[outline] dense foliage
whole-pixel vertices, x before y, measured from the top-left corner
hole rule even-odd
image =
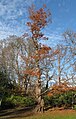
[[[76,96],[75,98],[76,91],[70,91],[60,94],[55,94],[51,96],[45,96],[44,99],[45,103],[45,107],[49,107],[47,106],[54,107],[59,107],[70,108],[74,107],[75,109],[76,101]]]
[[[8,108],[22,107],[34,106],[36,102],[33,98],[29,97],[18,96],[12,95],[11,96],[5,97],[3,98],[1,104],[1,108],[5,109]]]

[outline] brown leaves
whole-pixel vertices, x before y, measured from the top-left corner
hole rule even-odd
[[[35,55],[31,56],[31,58],[33,58],[35,60],[41,60],[45,58],[46,58],[46,57],[49,52],[50,49],[51,51],[51,48],[47,46],[43,45],[41,48],[36,51]]]
[[[72,91],[76,91],[76,87],[72,87],[68,86],[69,85],[65,82],[63,83],[62,83],[59,85],[56,84],[51,87],[51,91],[49,91],[47,95],[50,96],[54,95],[55,94],[59,94],[72,90]]]
[[[40,70],[38,69],[27,69],[28,70],[24,71],[24,74],[28,74],[32,76],[36,76],[38,77],[42,74],[40,74]]]
[[[31,26],[31,22],[27,22],[27,24],[30,28]]]
[[[43,45],[42,49],[47,51],[51,50],[51,47],[50,47]]]
[[[46,26],[48,22],[48,20],[47,20],[50,15],[48,11],[45,10],[46,6],[45,4],[42,9],[41,7],[39,10],[35,10],[35,6],[33,4],[32,7],[29,8],[29,17],[32,22],[27,22],[27,24],[30,28],[31,31],[34,38],[38,38],[43,36],[40,35],[40,31],[43,27],[44,29],[44,26]]]
[[[29,27],[32,34],[32,38],[34,45],[34,51],[35,49],[34,54],[30,54],[30,56],[25,58],[23,58],[27,65],[27,68],[24,73],[27,74],[32,75],[30,76],[35,76],[39,77],[41,75],[40,72],[39,64],[42,59],[46,58],[47,55],[51,49],[50,47],[44,45],[39,47],[38,42],[37,40],[43,37],[44,35],[43,33],[42,35],[41,29],[45,27],[47,25],[48,21],[48,17],[50,16],[49,12],[45,9],[46,7],[46,5],[42,6],[44,7],[39,9],[40,10],[35,10],[35,6],[33,4],[29,9],[29,17],[31,21],[32,22],[27,22],[27,24]],[[32,67],[34,68],[29,67],[29,64],[31,67],[31,61],[34,66]]]
[[[42,48],[38,50],[39,55],[46,54],[50,51],[48,50],[51,50],[51,48],[47,46],[46,47],[44,44]]]

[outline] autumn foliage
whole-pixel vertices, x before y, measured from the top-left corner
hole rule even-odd
[[[76,91],[76,87],[71,87],[65,82],[63,83],[62,83],[58,85],[56,84],[52,86],[50,90],[47,94],[49,96],[51,96],[57,94],[62,94],[69,91]]]
[[[38,9],[40,10],[35,10],[35,6],[33,4],[32,7],[29,8],[29,17],[31,21],[32,22],[27,22],[27,24],[30,28],[32,35],[32,37],[38,39],[42,37],[44,37],[42,36],[45,35],[40,32],[42,28],[43,28],[48,24],[49,20],[48,18],[51,14],[49,11],[45,10],[45,7]],[[45,6],[45,5],[44,4],[44,6]]]
[[[47,57],[47,55],[51,49],[51,48],[45,45],[40,44],[39,45],[38,40],[42,38],[44,39],[48,39],[45,37],[44,38],[44,34],[42,34],[41,30],[48,24],[51,13],[47,10],[46,9],[46,5],[43,5],[43,8],[41,8],[38,10],[36,10],[34,5],[33,4],[30,8],[29,6],[29,14],[30,22],[27,22],[27,26],[30,28],[31,34],[32,34],[31,39],[33,42],[34,49],[34,53],[33,53],[29,56],[25,57],[21,56],[25,62],[27,66],[26,71],[25,69],[24,73],[32,76],[39,76],[41,75],[40,71],[39,66],[36,65],[39,65],[39,61],[42,60]],[[33,66],[34,65],[35,66],[31,69],[32,68],[28,66],[31,62]],[[26,37],[26,33],[24,36]]]

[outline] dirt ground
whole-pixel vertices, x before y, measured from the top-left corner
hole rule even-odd
[[[18,117],[18,118],[31,116],[35,114],[34,113],[33,108],[15,108],[17,109],[12,109],[0,110],[0,119],[12,119]]]
[[[0,110],[0,119],[12,119],[16,118],[19,119],[23,117],[23,118],[26,117],[32,116],[35,115],[39,116],[38,115],[40,116],[42,114],[36,113],[35,113],[33,108],[18,108],[16,109],[10,109],[4,110]],[[44,112],[45,115],[48,115],[50,112],[50,115],[64,115],[62,116],[72,114],[76,114],[76,111],[74,110],[69,109],[65,110],[57,108],[54,109],[53,107],[52,109],[50,109]]]

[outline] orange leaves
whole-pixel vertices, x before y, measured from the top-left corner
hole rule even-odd
[[[38,78],[41,74],[40,75],[40,70],[38,69],[27,69],[27,70],[23,72],[26,74],[28,74],[32,76],[37,76]]]
[[[44,34],[40,33],[36,33],[34,34],[33,32],[33,38],[34,38],[38,39],[43,37]]]
[[[41,8],[40,9],[36,11],[33,9],[32,10],[31,12],[30,10],[30,17],[29,15],[30,18],[33,22],[38,23],[41,19],[41,22],[44,18],[44,21],[47,17],[47,13],[43,10],[45,9]]]
[[[47,54],[50,49],[51,51],[51,48],[47,46],[43,45],[43,47],[42,48],[38,50],[39,55],[46,54]]]
[[[36,30],[36,31],[40,31],[40,29],[36,23],[33,23],[31,26],[31,30],[32,32]],[[34,34],[35,34],[35,33],[34,32]]]
[[[32,37],[37,38],[35,39],[42,37],[40,31],[40,30],[46,26],[48,22],[47,18],[50,16],[49,12],[45,10],[46,6],[45,4],[42,9],[41,7],[39,10],[35,10],[35,6],[33,4],[32,7],[29,8],[29,17],[31,21],[32,22],[27,22],[28,27],[29,26],[32,33]]]
[[[51,48],[47,46],[43,45],[42,49],[47,51],[51,50]]]
[[[76,91],[76,87],[69,87],[65,81],[64,83],[62,83],[59,85],[56,84],[52,86],[50,91],[49,91],[47,95],[50,96],[54,95],[55,94],[59,94],[72,90],[72,91]]]
[[[40,49],[36,51],[35,55],[31,56],[31,58],[33,58],[35,60],[41,60],[45,58],[46,58],[46,54],[50,53],[49,52],[50,49],[51,51],[51,48],[47,46],[43,45]]]
[[[52,95],[53,97],[53,93],[49,92],[48,92],[47,96],[51,97]]]
[[[49,56],[48,52],[49,54],[49,50],[51,50],[51,48],[47,46],[43,45],[44,46],[39,46],[38,42],[37,40],[44,37],[42,36],[45,34],[42,34],[41,29],[45,27],[47,25],[48,21],[48,17],[50,16],[49,12],[45,9],[46,7],[46,5],[42,6],[44,7],[39,9],[40,10],[35,10],[35,6],[33,4],[29,9],[29,17],[31,21],[29,22],[27,22],[27,24],[29,27],[32,34],[31,38],[32,38],[34,49],[34,53],[31,53],[29,57],[23,58],[25,61],[27,65],[26,71],[23,73],[33,76],[37,76],[37,77],[41,76],[40,71],[39,65],[41,60],[47,57],[48,54]],[[38,69],[35,68],[38,67]]]
[[[39,55],[38,55],[34,55],[30,57],[34,59],[36,60],[41,58],[40,57]]]

